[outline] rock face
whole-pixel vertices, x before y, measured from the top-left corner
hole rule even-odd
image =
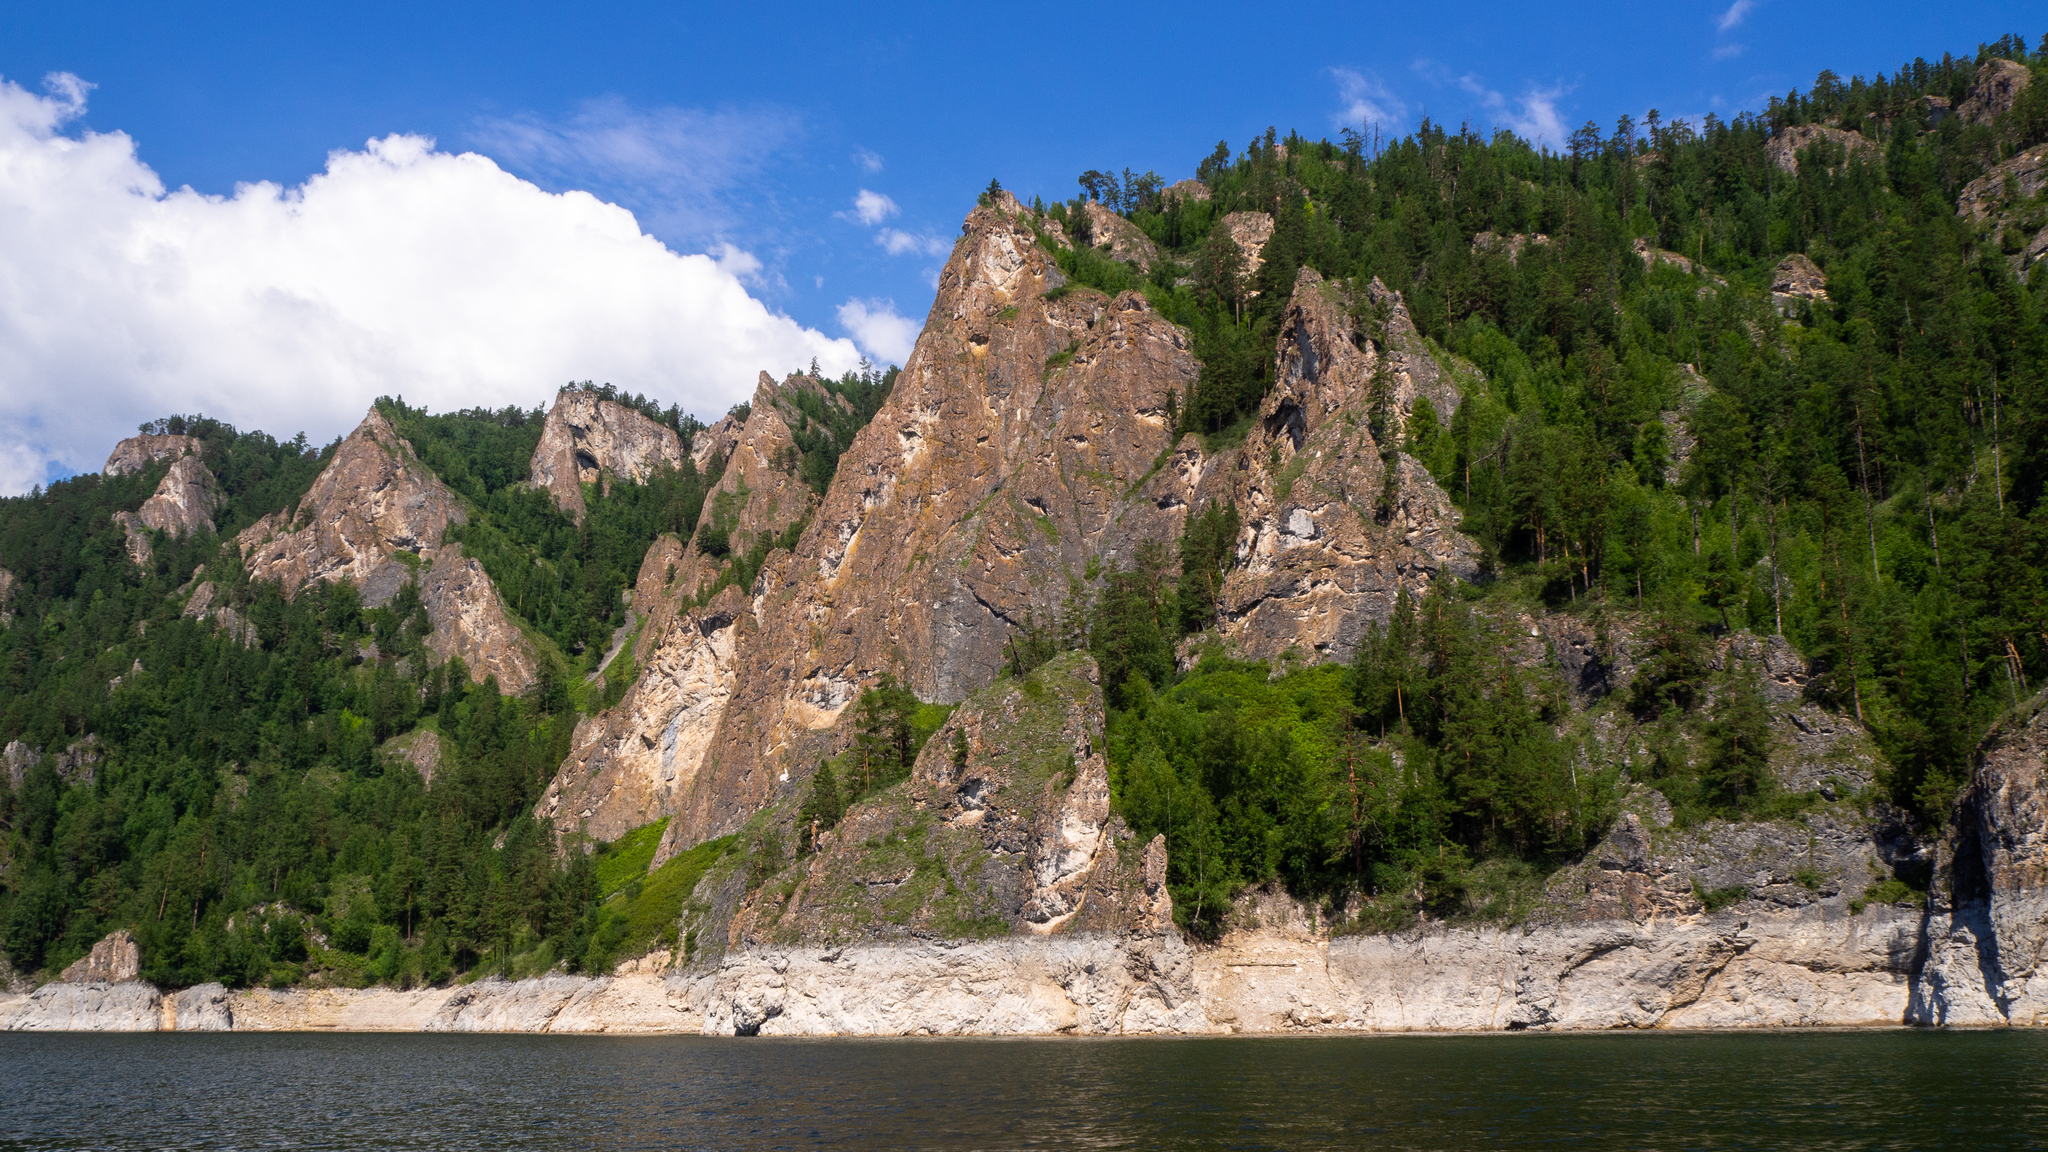
[[[426,638],[426,646],[444,660],[459,656],[475,680],[495,676],[502,692],[519,695],[537,682],[539,672],[529,645],[517,628],[480,563],[463,555],[460,545],[450,545],[439,549],[419,582],[419,593],[433,629]]]
[[[182,435],[155,435],[146,434],[121,440],[112,452],[103,468],[103,475],[110,477],[135,474],[145,470],[156,461],[164,459],[176,459],[187,454],[199,454],[202,446],[198,438]]]
[[[1876,142],[1861,134],[1826,125],[1804,124],[1789,127],[1773,135],[1766,147],[1766,156],[1782,171],[1796,176],[1799,171],[1799,154],[1818,143],[1825,143],[1845,149],[1845,162],[1859,159],[1866,163],[1877,164],[1882,162],[1882,149]],[[1827,169],[1831,175],[1836,169],[1831,164]]]
[[[1182,179],[1162,190],[1162,198],[1170,200],[1177,199],[1189,202],[1205,202],[1211,199],[1212,195],[1211,191],[1205,183],[1198,179]]]
[[[115,513],[114,518],[125,530],[130,557],[138,564],[147,564],[152,554],[152,547],[144,529],[160,530],[175,539],[197,532],[214,530],[212,516],[223,500],[218,484],[197,455],[186,455],[177,459],[160,482],[153,495],[144,501],[137,513]]]
[[[536,657],[505,611],[482,566],[456,549],[439,547],[448,525],[467,522],[462,501],[423,465],[381,412],[374,409],[342,443],[293,513],[267,516],[237,536],[251,579],[278,581],[287,597],[314,581],[349,581],[360,589],[366,606],[383,605],[409,581],[416,581],[434,628],[427,645],[443,658],[460,654],[476,682],[495,674],[503,690],[519,693],[536,681]]]
[[[1225,229],[1244,257],[1244,276],[1249,280],[1263,263],[1263,249],[1272,236],[1275,226],[1273,219],[1269,213],[1251,211],[1241,211],[1227,214],[1217,224]]]
[[[89,953],[65,969],[59,979],[69,983],[118,983],[136,979],[140,973],[141,964],[139,948],[131,933],[124,929],[111,934],[96,943]]]
[[[2048,144],[2041,144],[2025,150],[1993,167],[1983,175],[1967,184],[1958,196],[1958,214],[1978,223],[1988,221],[2010,205],[2006,183],[2011,182],[2019,199],[2031,199],[2048,187]]]
[[[366,603],[382,603],[411,577],[411,566],[395,559],[403,551],[418,559],[430,559],[447,526],[468,519],[458,498],[422,465],[381,412],[374,409],[342,443],[292,515],[274,514],[243,531],[237,538],[252,579],[277,581],[288,596],[309,582],[347,580],[364,590]]]
[[[694,435],[690,448],[690,454],[699,471],[707,471],[713,459],[722,461],[729,455],[739,438],[744,422],[732,414],[728,415]]]
[[[5,624],[14,617],[13,605],[18,592],[19,581],[14,574],[4,568],[0,568],[0,626]]]
[[[818,496],[799,475],[800,456],[791,427],[805,418],[793,399],[798,392],[808,392],[821,403],[846,409],[846,402],[807,377],[794,374],[779,385],[763,371],[751,402],[749,415],[724,455],[724,472],[705,500],[696,532],[684,546],[675,577],[665,588],[676,595],[694,596],[714,579],[728,558],[703,554],[701,545],[706,528],[722,538],[729,556],[743,556],[758,540],[773,540],[789,526],[805,520],[817,508]],[[648,603],[636,592],[636,603]]]
[[[1083,209],[1089,222],[1091,240],[1097,248],[1105,250],[1112,259],[1131,263],[1148,273],[1158,261],[1158,253],[1150,238],[1133,223],[1095,201],[1085,201]]]
[[[1294,648],[1304,659],[1347,659],[1367,621],[1387,619],[1401,587],[1419,597],[1433,580],[1474,573],[1477,549],[1454,530],[1458,517],[1447,496],[1417,462],[1391,450],[1418,405],[1427,404],[1446,425],[1459,397],[1422,346],[1397,295],[1375,282],[1363,290],[1380,318],[1371,332],[1354,332],[1350,293],[1304,268],[1279,328],[1283,334],[1275,383],[1243,448],[1212,471],[1197,497],[1236,505],[1243,520],[1237,564],[1221,589],[1218,633],[1248,658],[1272,658]],[[1384,455],[1372,427],[1377,407],[1389,451]]]
[[[181,613],[185,617],[213,621],[217,629],[237,638],[246,648],[255,646],[259,639],[253,624],[241,612],[224,602],[216,585],[210,581],[203,581],[195,586]]]
[[[1794,307],[1800,302],[1826,302],[1828,298],[1825,288],[1826,280],[1818,267],[1803,254],[1794,253],[1781,261],[1773,271],[1771,290],[1774,302],[1781,311]]]
[[[0,1031],[55,1031],[134,1032],[159,1031],[163,1025],[163,995],[152,985],[137,981],[116,984],[52,982],[11,1003],[0,1004]]]
[[[2026,66],[2008,59],[1993,59],[1980,66],[1964,99],[1956,106],[1955,113],[1968,123],[1989,124],[2012,109],[2020,93],[2031,83],[2032,75]]]
[[[675,431],[646,417],[637,410],[600,397],[596,392],[570,387],[560,392],[549,412],[530,467],[532,483],[549,491],[558,507],[581,522],[585,508],[582,483],[600,483],[607,474],[643,483],[658,467],[680,467],[685,452]]]
[[[739,910],[728,930],[731,951],[767,946],[818,946],[873,940],[1075,932],[1157,937],[1172,931],[1172,903],[1165,887],[1164,838],[1140,846],[1110,809],[1109,782],[1100,737],[1105,721],[1097,667],[1085,653],[1058,657],[1021,680],[1005,680],[975,693],[925,745],[908,781],[854,807],[838,827],[819,833],[817,852],[766,883]]]

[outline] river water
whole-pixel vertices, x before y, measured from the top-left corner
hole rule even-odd
[[[1028,1148],[1321,1149],[1651,1148],[1656,1149],[2048,1149],[2048,1032],[1887,1033],[1642,1034],[1069,1040],[839,1040],[286,1034],[0,1035],[0,1149],[457,1149]]]

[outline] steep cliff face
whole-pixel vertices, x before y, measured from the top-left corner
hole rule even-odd
[[[236,537],[251,579],[277,581],[288,597],[313,581],[350,581],[360,589],[366,606],[382,605],[415,578],[435,629],[427,642],[441,656],[461,655],[476,682],[495,673],[504,691],[519,692],[534,683],[536,664],[531,647],[512,623],[487,575],[475,561],[439,546],[448,524],[467,521],[461,500],[424,466],[383,415],[374,409],[344,441],[293,512],[268,515]]]
[[[145,434],[121,440],[110,455],[103,468],[103,475],[110,477],[135,474],[144,471],[154,462],[164,459],[176,459],[188,454],[198,454],[202,443],[196,438],[183,435],[157,435]]]
[[[841,458],[838,475],[793,554],[776,555],[755,583],[752,609],[739,624],[740,673],[713,752],[669,834],[668,849],[727,831],[812,768],[844,709],[877,674],[896,670],[922,698],[954,702],[994,678],[1010,629],[1030,612],[1052,613],[1091,558],[1119,562],[1143,539],[1167,541],[1178,531],[1194,477],[1179,469],[1153,469],[1170,447],[1168,396],[1183,394],[1198,372],[1183,335],[1133,292],[1114,299],[1081,289],[1046,299],[1064,279],[1031,230],[1030,216],[1008,197],[974,212],[944,272],[929,321],[888,402]]]
[[[1124,217],[1106,208],[1098,202],[1089,199],[1083,206],[1094,245],[1113,259],[1133,264],[1143,271],[1150,271],[1157,263],[1159,258],[1155,245],[1143,231]]]
[[[217,482],[198,455],[184,455],[174,462],[151,497],[144,501],[137,513],[117,513],[114,518],[126,530],[128,554],[139,564],[147,564],[152,550],[145,528],[159,530],[176,539],[198,531],[213,531],[212,517],[224,498]]]
[[[1350,293],[1304,268],[1282,320],[1277,380],[1243,449],[1214,465],[1197,498],[1237,505],[1243,522],[1238,565],[1223,582],[1217,632],[1248,658],[1271,658],[1294,648],[1306,659],[1348,658],[1368,620],[1386,620],[1401,587],[1419,597],[1434,580],[1473,573],[1477,549],[1454,529],[1458,517],[1447,496],[1413,458],[1383,450],[1373,431],[1376,422],[1391,449],[1418,404],[1429,404],[1447,420],[1458,395],[1422,345],[1398,297],[1375,282],[1366,288],[1368,314],[1379,316],[1376,333],[1355,332]]]
[[[638,411],[582,389],[562,389],[549,412],[531,464],[531,483],[550,492],[557,506],[580,522],[586,509],[581,484],[600,483],[606,474],[641,483],[659,467],[680,467],[685,450],[674,430],[647,418]]]
[[[2012,109],[2021,94],[2032,82],[2032,74],[2025,65],[2006,59],[1993,59],[1980,66],[1964,99],[1956,107],[1956,114],[1967,123],[1989,124]]]
[[[758,540],[774,540],[784,529],[809,517],[819,502],[816,493],[799,477],[799,457],[790,421],[802,419],[789,396],[800,389],[823,395],[828,403],[845,403],[798,374],[779,385],[763,371],[751,401],[750,412],[724,456],[724,470],[717,485],[708,494],[698,522],[698,533],[685,543],[672,586],[676,593],[692,597],[714,578],[730,556],[744,555]],[[713,556],[704,552],[707,533],[716,537],[726,554]]]

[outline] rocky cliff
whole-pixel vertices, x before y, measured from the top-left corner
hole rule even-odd
[[[145,434],[120,440],[103,467],[102,474],[109,477],[135,474],[144,471],[154,462],[165,459],[175,460],[188,454],[198,454],[203,446],[197,438],[183,435]]]
[[[503,690],[517,694],[534,683],[536,664],[531,645],[511,622],[488,576],[474,560],[440,546],[447,526],[468,520],[461,499],[427,469],[380,411],[374,409],[342,443],[295,509],[269,515],[236,536],[251,579],[276,581],[288,597],[313,581],[347,581],[359,587],[366,606],[383,605],[407,583],[417,581],[434,627],[427,644],[442,656],[461,655],[475,681],[496,674]]]
[[[152,494],[135,513],[116,513],[113,519],[123,527],[127,537],[126,545],[132,559],[139,564],[148,564],[153,549],[145,529],[157,529],[176,539],[200,531],[211,532],[214,528],[212,517],[223,500],[218,483],[198,455],[184,455],[175,460]]]
[[[635,409],[603,398],[595,391],[571,387],[560,391],[548,414],[531,464],[531,483],[550,492],[557,506],[580,522],[586,509],[582,484],[601,484],[607,474],[637,483],[645,481],[658,467],[680,468],[685,450],[674,430],[652,420]]]

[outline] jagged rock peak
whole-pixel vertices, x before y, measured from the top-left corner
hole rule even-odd
[[[584,512],[583,483],[601,483],[606,474],[641,483],[659,467],[681,467],[685,451],[676,432],[628,406],[603,398],[595,391],[570,386],[560,391],[548,414],[531,465],[531,482],[551,493],[558,507],[580,520]]]
[[[363,590],[366,604],[384,603],[409,578],[414,565],[394,558],[401,552],[429,561],[448,524],[466,522],[467,514],[459,498],[418,461],[411,448],[379,410],[372,408],[360,425],[345,438],[294,512],[268,515],[236,537],[252,579],[277,581],[288,597],[310,581],[348,580]]]
[[[165,435],[144,434],[122,440],[111,453],[103,468],[103,475],[111,477],[134,474],[143,471],[158,460],[175,458],[201,452],[201,443],[197,438],[184,435]]]

